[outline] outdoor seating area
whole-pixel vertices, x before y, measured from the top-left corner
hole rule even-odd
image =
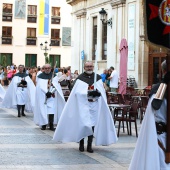
[[[118,128],[117,135],[119,137],[121,130],[122,127],[123,133],[125,133],[125,129],[127,131],[127,135],[132,135],[132,124],[134,125],[135,129],[136,137],[138,137],[138,132],[137,128],[138,124],[141,124],[144,117],[145,113],[149,98],[150,89],[148,88],[140,89],[136,89],[131,87],[127,87],[126,91],[127,93],[123,95],[118,93],[116,94],[111,92],[107,92],[107,99],[108,105],[111,111],[116,128]]]
[[[108,105],[111,111],[113,119],[117,129],[117,134],[118,138],[121,132],[121,128],[123,131],[123,133],[127,132],[127,135],[133,135],[132,132],[132,125],[134,125],[135,129],[135,134],[137,138],[138,136],[138,130],[137,125],[142,123],[145,113],[149,98],[150,89],[146,88],[142,89],[133,88],[131,87],[127,87],[126,91],[127,93],[122,95],[122,94],[110,92],[106,92],[107,100]],[[70,91],[65,91],[64,96],[65,100],[67,101],[70,94]]]

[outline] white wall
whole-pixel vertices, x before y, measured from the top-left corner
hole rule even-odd
[[[82,1],[72,4],[72,15],[73,19],[71,24],[74,25],[74,31],[72,34],[72,39],[73,43],[72,50],[72,68],[77,69],[81,72],[80,52],[83,48],[85,51],[87,61],[92,59],[92,51],[93,21],[93,17],[97,16],[98,20],[97,40],[98,58],[99,59],[98,64],[98,72],[99,74],[103,72],[103,69],[108,68],[113,65],[119,73],[120,63],[120,53],[119,48],[122,38],[128,39],[128,8],[130,4],[135,4],[135,9],[136,13],[134,13],[135,17],[135,25],[134,40],[135,46],[134,53],[135,51],[134,62],[135,66],[133,70],[128,70],[128,76],[134,76],[138,83],[138,78],[140,73],[140,77],[145,81],[140,82],[139,86],[144,82],[143,86],[147,86],[147,82],[145,78],[142,69],[144,68],[139,68],[139,57],[147,57],[140,55],[140,49],[139,51],[141,41],[140,40],[140,34],[139,30],[140,30],[139,26],[141,27],[139,22],[141,13],[142,13],[141,2],[136,0],[126,0],[125,4],[120,3],[119,5],[112,5],[115,4],[115,0],[110,1],[106,0],[89,0],[85,1]],[[108,25],[107,34],[108,34],[107,41],[107,61],[101,60],[102,56],[102,23],[100,20],[100,16],[99,12],[103,7],[107,13],[107,19],[112,18],[112,28]],[[86,31],[85,32],[85,38],[82,42],[82,31],[84,28],[81,27],[85,27]],[[82,17],[86,19],[82,21]],[[84,22],[84,24],[81,23]]]
[[[40,43],[45,43],[43,42],[48,41],[50,43],[51,32],[51,28],[56,29],[60,29],[60,36],[62,39],[62,27],[71,27],[72,22],[71,13],[71,6],[67,4],[65,0],[54,1],[50,0],[50,14],[51,12],[51,7],[61,7],[60,12],[61,20],[60,25],[53,24],[50,24],[49,33],[49,35],[38,35],[39,21],[39,16],[37,16],[37,23],[27,23],[27,15],[25,19],[15,19],[14,16],[14,11],[15,1],[13,0],[1,0],[0,5],[0,36],[2,36],[2,26],[12,26],[12,33],[13,37],[12,41],[12,45],[6,45],[2,44],[0,39],[0,53],[13,53],[13,62],[17,65],[21,64],[25,64],[25,54],[37,54],[37,66],[42,66],[45,62],[44,51],[40,49]],[[62,46],[62,40],[59,47],[56,47],[52,46],[52,49],[48,52],[50,56],[50,54],[61,55],[60,62],[61,60],[60,67],[72,65],[71,64],[71,47],[69,46]],[[13,22],[2,22],[2,9],[3,3],[8,3],[13,4]],[[37,28],[37,45],[35,46],[30,46],[26,45],[27,29],[27,27]],[[37,14],[39,14],[39,0],[38,1],[32,0],[26,0],[27,6],[30,5],[37,5]],[[51,19],[50,22],[51,23]]]

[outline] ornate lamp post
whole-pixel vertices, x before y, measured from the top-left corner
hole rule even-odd
[[[40,45],[41,49],[42,50],[46,51],[44,52],[45,60],[45,64],[49,63],[48,50],[51,50],[51,44],[49,44],[49,48],[47,45],[48,43],[46,40],[44,46],[42,42]]]
[[[100,20],[101,20],[103,24],[109,24],[107,25],[111,26],[112,29],[112,19],[111,17],[108,21],[107,18],[107,13],[104,9],[103,7],[100,12],[99,10],[100,18],[101,16]]]

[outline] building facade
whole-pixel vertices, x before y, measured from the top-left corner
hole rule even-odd
[[[56,60],[57,62],[57,66],[60,67],[65,66],[69,66],[71,62],[71,6],[64,1],[40,0],[2,0],[0,3],[0,33],[1,37],[0,42],[0,64],[5,66],[13,63],[17,65],[19,64],[23,64],[29,67],[32,66],[41,66],[45,64],[45,55],[48,55],[53,66]]]
[[[129,78],[135,78],[137,86],[142,88],[157,82],[158,77],[154,82],[154,76],[160,77],[160,68],[155,68],[152,52],[159,58],[160,53],[164,58],[165,56],[160,49],[156,47],[150,48],[145,39],[144,30],[143,11],[143,7],[142,0],[75,0],[66,0],[72,7],[72,57],[72,69],[77,69],[81,72],[83,69],[83,64],[82,64],[84,60],[94,60],[97,55],[98,63],[98,73],[102,73],[103,70],[113,65],[119,73],[120,63],[120,51],[119,51],[121,39],[125,38],[128,43],[128,74],[127,72]],[[101,18],[101,11],[102,7],[105,10],[107,19],[106,17],[107,22],[102,23]],[[148,72],[148,68],[152,70]],[[157,69],[157,73],[153,72]],[[159,65],[160,63],[155,62]],[[82,57],[83,52],[84,56]]]

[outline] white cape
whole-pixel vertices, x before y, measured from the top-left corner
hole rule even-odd
[[[48,118],[47,109],[47,105],[45,104],[46,94],[48,90],[47,87],[48,79],[43,79],[37,78],[36,93],[36,103],[34,111],[34,121],[36,125],[40,126],[48,124]],[[63,109],[65,104],[65,100],[63,94],[60,84],[59,85],[57,76],[53,79],[52,83],[55,88],[56,88],[55,95],[55,105],[53,106],[56,111],[56,113],[54,115],[54,124],[57,124]],[[48,103],[48,98],[47,101]]]
[[[3,99],[5,95],[6,91],[5,90],[0,83],[0,98]]]
[[[152,108],[151,104],[152,100],[150,99],[148,103],[148,106],[146,110],[145,116],[143,120],[139,135],[134,152],[129,169],[130,170],[160,170],[159,152],[158,145],[157,134],[155,125],[155,121],[154,114],[155,110]]]
[[[53,137],[53,140],[60,142],[66,143],[67,142],[78,142],[83,138],[85,137],[93,134],[92,129],[90,118],[90,116],[87,96],[88,84],[80,80],[77,80],[72,90],[68,100],[64,108]],[[107,104],[106,95],[103,85],[102,81],[100,79],[96,84],[97,88],[101,93],[102,94],[100,98],[98,100],[99,111],[97,119],[97,123],[94,129],[95,144],[98,145],[109,145],[116,142],[117,141],[117,137],[115,127],[114,125],[112,116]]]
[[[9,108],[16,108],[17,104],[17,97],[16,93],[17,89],[17,83],[19,83],[19,79],[18,76],[14,76],[10,84],[9,85],[4,98],[2,102],[2,107]],[[25,110],[28,112],[33,112],[35,101],[35,86],[33,82],[28,75],[27,77],[26,75],[25,80],[27,81],[28,97],[28,101],[25,106]]]

